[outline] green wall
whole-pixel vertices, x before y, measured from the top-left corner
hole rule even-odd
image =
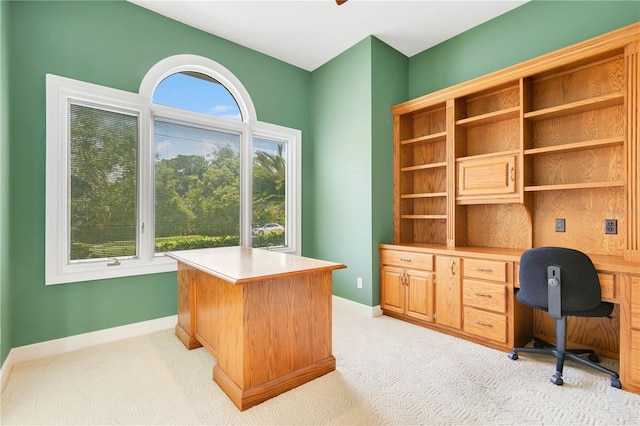
[[[44,286],[45,208],[45,74],[50,73],[115,88],[136,92],[145,73],[161,59],[176,54],[190,53],[208,57],[224,65],[240,79],[252,97],[259,119],[274,123],[301,129],[307,143],[309,136],[309,72],[171,20],[124,1],[94,2],[44,2],[3,2],[3,22],[9,19],[9,83],[13,96],[9,99],[10,131],[10,147],[9,196],[2,192],[3,206],[8,204],[11,223],[9,238],[11,250],[3,258],[3,264],[11,264],[10,289],[6,289],[3,276],[3,294],[10,290],[11,312],[9,326],[5,326],[6,316],[2,318],[2,334],[10,333],[12,347],[177,314],[176,273],[170,273],[48,286]]]
[[[389,110],[390,106],[406,100],[408,58],[373,36],[369,36],[313,72],[311,80],[312,132],[314,144],[308,162],[303,162],[313,189],[312,206],[305,209],[305,217],[314,216],[310,219],[315,226],[304,238],[308,242],[311,256],[347,263],[348,269],[334,272],[333,291],[335,295],[369,306],[379,305],[378,243],[393,241],[393,119]],[[358,277],[363,278],[363,289],[358,289],[356,283]]]
[[[372,190],[371,209],[372,223],[371,234],[372,242],[371,251],[373,282],[372,289],[373,293],[371,306],[377,306],[380,302],[379,252],[378,243],[393,243],[393,118],[389,110],[390,106],[400,103],[407,99],[408,84],[408,69],[409,61],[407,57],[393,49],[380,40],[372,38],[372,105],[371,114],[372,138],[371,142],[372,156],[371,184]]]
[[[416,55],[410,58],[409,75],[409,98],[415,98],[553,51],[608,32],[621,27],[640,21],[640,1],[562,1],[534,0],[509,12]]]
[[[372,291],[371,252],[371,135],[371,38],[367,38],[314,71],[311,78],[311,92],[312,136],[313,144],[308,162],[302,162],[313,193],[304,215],[310,215],[314,227],[309,234],[303,236],[309,255],[346,264],[349,268],[334,272],[333,291],[335,295],[370,305]],[[356,277],[363,277],[363,289],[356,289]]]
[[[11,316],[9,270],[9,240],[8,236],[9,226],[9,216],[8,212],[9,200],[9,131],[8,127],[9,123],[8,103],[9,99],[8,90],[9,92],[8,70],[9,32],[8,3],[0,0],[0,365],[6,358],[12,346],[11,333]]]

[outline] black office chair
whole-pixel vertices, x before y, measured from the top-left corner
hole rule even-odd
[[[610,375],[612,387],[621,388],[619,374],[598,364],[599,359],[593,350],[583,349],[574,350],[566,348],[567,316],[584,317],[610,317],[614,304],[601,301],[601,290],[598,275],[589,257],[583,253],[574,249],[555,247],[540,247],[527,250],[521,255],[519,276],[520,288],[515,297],[523,304],[548,312],[549,316],[555,319],[556,329],[556,346],[536,338],[533,348],[514,348],[508,356],[513,360],[517,360],[519,352],[556,356],[556,371],[550,381],[557,385],[563,385],[562,375],[565,358]],[[588,359],[579,356],[587,353]]]

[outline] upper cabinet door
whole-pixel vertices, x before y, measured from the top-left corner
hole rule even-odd
[[[464,158],[458,160],[458,175],[457,198],[466,197],[483,196],[484,202],[488,201],[485,196],[496,196],[496,198],[503,198],[505,194],[516,194],[516,163],[516,155],[502,155],[488,157],[468,159]]]

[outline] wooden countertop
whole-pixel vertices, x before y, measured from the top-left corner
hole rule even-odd
[[[425,249],[435,254],[499,260],[518,262],[525,249],[501,248],[473,247],[455,247],[453,248],[440,245],[426,244],[379,244],[379,248],[386,249],[399,249],[411,251],[424,251]],[[640,263],[627,260],[620,256],[600,255],[587,253],[597,270],[623,273],[640,274]]]
[[[281,277],[285,275],[291,275],[310,272],[316,270],[333,270],[346,268],[346,265],[332,262],[262,249],[235,246],[233,247],[225,247],[189,250],[165,253],[165,255],[181,262],[235,284],[245,284],[250,282],[263,280],[272,277]]]

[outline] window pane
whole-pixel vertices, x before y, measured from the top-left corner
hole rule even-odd
[[[155,251],[160,252],[210,247],[239,245],[240,219],[240,134],[226,132],[156,120],[154,140],[155,160]]]
[[[136,255],[137,163],[138,131],[138,117],[76,104],[70,104],[70,239],[71,243],[70,261],[76,260]]]
[[[253,215],[252,219],[253,247],[287,246],[285,233],[286,217],[286,143],[279,141],[256,137],[253,140],[253,202],[252,207]]]
[[[242,121],[242,117],[237,103],[227,88],[211,77],[195,72],[185,72],[171,75],[163,80],[154,91],[153,103],[211,115],[236,121]]]

